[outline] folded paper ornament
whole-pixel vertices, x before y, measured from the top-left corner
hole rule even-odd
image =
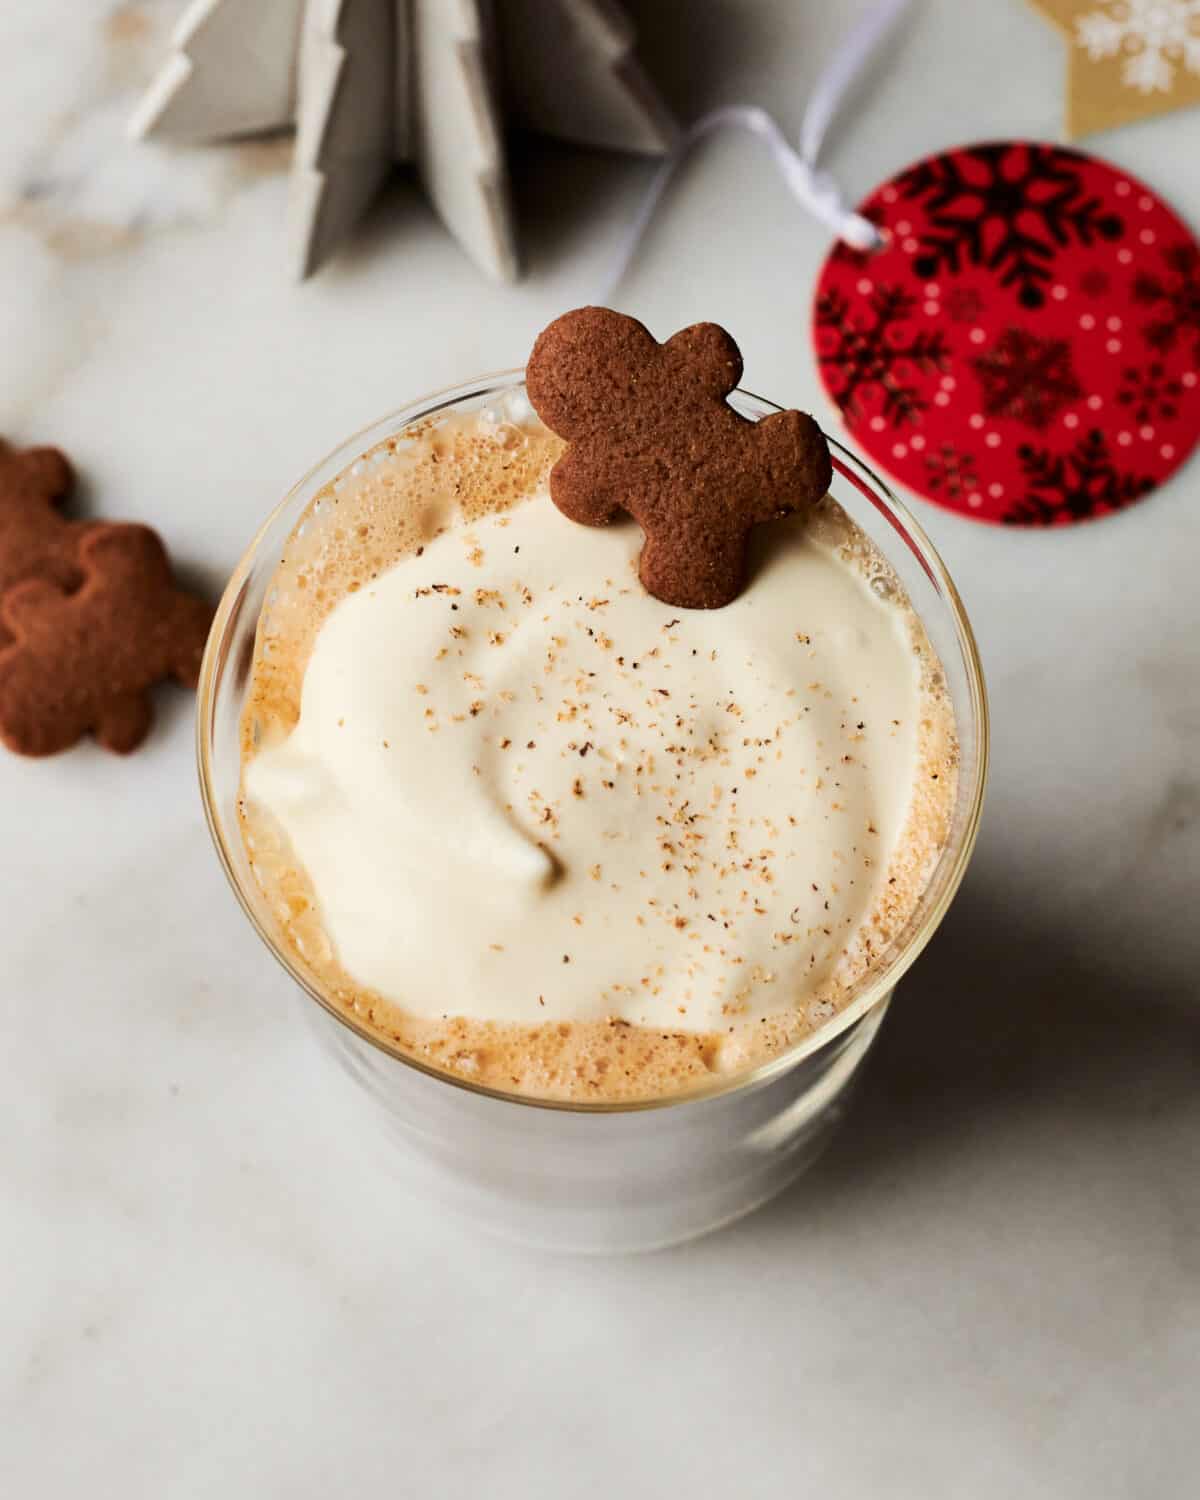
[[[576,144],[647,154],[669,151],[678,136],[675,122],[635,57],[633,27],[613,0],[193,0],[174,36],[174,52],[148,90],[130,124],[134,135],[197,144],[295,127],[290,212],[291,257],[298,276],[313,273],[349,234],[396,162],[411,162],[439,216],[469,255],[494,278],[513,279],[518,271],[518,255],[505,152],[505,126],[535,130]]]

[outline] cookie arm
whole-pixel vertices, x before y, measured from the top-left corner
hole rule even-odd
[[[833,478],[828,444],[816,422],[807,414],[793,410],[771,414],[753,426],[746,437],[752,450],[747,456],[747,472],[756,476],[755,519],[768,520],[788,512],[805,509],[825,496]]]
[[[570,520],[589,526],[603,526],[611,523],[622,508],[619,497],[603,475],[603,469],[590,452],[587,443],[575,443],[558,461],[550,473],[550,494],[555,505]]]

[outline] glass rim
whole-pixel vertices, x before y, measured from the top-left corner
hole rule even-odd
[[[467,399],[486,397],[524,382],[525,368],[517,366],[446,386],[401,406],[357,430],[307,469],[263,519],[224,588],[206,644],[197,691],[196,735],[198,772],[204,813],[223,871],[254,931],[293,981],[332,1018],[384,1055],[443,1084],[498,1101],[529,1107],[581,1114],[626,1114],[710,1100],[770,1081],[844,1034],[886,999],[932,938],[959,888],[976,843],[986,787],[990,751],[990,721],[984,675],[975,637],[958,590],[927,533],[889,485],[856,455],[826,433],[836,470],[881,509],[917,558],[950,613],[965,666],[977,741],[974,776],[958,846],[941,892],[907,942],[863,986],[856,998],[827,1022],[791,1046],[754,1067],[659,1098],[629,1101],[581,1101],[542,1098],[476,1083],[412,1056],[326,996],[258,916],[235,866],[213,788],[211,726],[214,722],[217,670],[234,607],[268,532],[283,512],[325,467],[381,428],[397,423],[412,424]],[[731,394],[748,398],[768,411],[782,410],[777,404],[740,387]],[[877,493],[870,495],[854,471],[863,474]]]

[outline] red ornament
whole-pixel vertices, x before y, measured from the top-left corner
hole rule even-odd
[[[1073,150],[1021,141],[967,147],[920,161],[878,189],[858,210],[882,229],[886,245],[873,253],[838,244],[822,267],[814,308],[814,338],[822,379],[857,444],[909,489],[974,519],[1020,525],[1053,525],[1107,515],[1142,498],[1183,463],[1200,436],[1200,250],[1190,230],[1159,198],[1131,176]]]

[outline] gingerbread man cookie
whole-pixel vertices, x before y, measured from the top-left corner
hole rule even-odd
[[[123,754],[138,747],[153,722],[148,689],[167,676],[194,688],[212,612],[207,603],[176,588],[166,552],[156,533],[140,525],[93,525],[78,544],[82,586],[71,595],[41,576],[17,584],[0,599],[0,624],[13,638],[0,652],[0,740],[16,752],[37,757],[68,749],[89,730],[108,749]]]
[[[832,475],[828,447],[814,420],[798,411],[779,412],[755,423],[735,412],[725,399],[741,379],[742,357],[730,335],[713,323],[695,324],[660,345],[639,321],[604,308],[586,307],[557,318],[537,338],[527,369],[527,391],[538,416],[570,446],[551,472],[551,497],[565,516],[587,525],[605,525],[625,510],[640,524],[645,538],[638,571],[646,590],[670,606],[717,609],[736,597],[744,583],[746,546],[752,526],[811,506],[826,493]]]

